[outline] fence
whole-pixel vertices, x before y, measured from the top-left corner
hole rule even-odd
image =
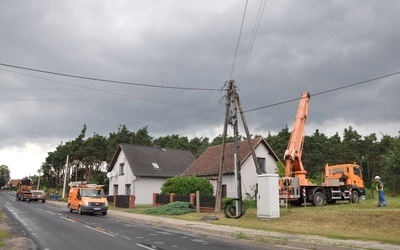
[[[167,195],[165,194],[153,193],[153,206],[160,206],[178,201],[188,202],[192,203],[195,209],[197,209],[196,198],[196,194],[184,195],[177,195],[173,193]],[[216,199],[215,196],[206,196],[200,195],[199,198],[199,204],[200,212],[214,212],[215,208],[215,203]]]
[[[107,200],[110,205],[114,205],[115,207],[128,208],[134,208],[135,206],[135,196],[133,195],[110,195],[112,196],[107,196]]]

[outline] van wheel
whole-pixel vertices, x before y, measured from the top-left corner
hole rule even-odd
[[[71,204],[68,204],[69,213],[70,212],[74,211],[73,210],[71,207]]]
[[[78,214],[81,215],[82,215],[83,211],[82,213],[82,208],[80,205],[78,208]]]
[[[45,203],[45,199],[42,199],[42,203]]]
[[[106,212],[102,212],[102,215],[106,215],[108,213]]]

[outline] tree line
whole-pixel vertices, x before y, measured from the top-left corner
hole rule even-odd
[[[72,171],[71,180],[87,180],[100,184],[107,184],[106,171],[106,163],[110,163],[119,143],[125,143],[149,146],[160,146],[164,148],[169,148],[190,150],[197,159],[208,147],[222,144],[222,135],[217,136],[211,141],[206,137],[195,137],[190,139],[186,136],[180,136],[175,134],[154,138],[148,134],[147,126],[140,129],[135,132],[130,131],[125,125],[121,125],[116,132],[111,133],[107,136],[103,136],[96,133],[90,137],[86,138],[86,124],[79,135],[73,140],[58,145],[54,151],[49,153],[41,167],[41,186],[56,188],[61,187],[66,163],[66,159],[68,154]],[[356,162],[362,166],[365,185],[370,188],[374,175],[380,175],[385,184],[385,188],[393,193],[399,193],[400,189],[400,136],[392,137],[384,134],[379,141],[374,133],[367,136],[361,136],[353,127],[344,129],[342,138],[338,133],[330,137],[316,130],[311,136],[305,136],[302,158],[308,178],[319,181],[324,177],[324,167],[326,163],[330,165]],[[279,158],[283,161],[283,156],[289,140],[290,132],[286,125],[278,134],[263,136]],[[233,137],[228,137],[227,142],[233,142]],[[239,140],[245,140],[241,136]],[[262,135],[253,135],[257,137]]]

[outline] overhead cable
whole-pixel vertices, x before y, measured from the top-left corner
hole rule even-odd
[[[332,89],[316,93],[317,94],[312,94],[309,96],[314,96],[321,95],[336,91],[347,88],[352,87],[363,84],[373,81],[388,77],[400,74],[400,71],[381,76],[367,80],[366,80],[359,82]],[[301,98],[302,97],[298,98],[297,98],[284,101],[268,105],[256,108],[250,109],[243,112],[250,112],[258,110],[275,106],[291,102],[300,100]]]
[[[208,91],[221,91],[221,89],[203,88],[196,88],[182,87],[174,86],[156,85],[140,83],[128,82],[124,81],[120,81],[105,79],[91,77],[81,76],[63,73],[49,71],[37,69],[30,68],[19,66],[2,63],[0,63],[1,66],[10,67],[25,70],[31,71],[48,74],[56,75],[65,77],[76,78],[87,80],[106,82],[113,83],[130,85],[146,87],[158,88],[173,89],[189,90]]]

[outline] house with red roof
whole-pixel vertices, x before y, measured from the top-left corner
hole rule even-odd
[[[10,179],[9,182],[6,183],[5,188],[13,188],[17,186],[19,184],[20,180],[18,179]]]
[[[187,176],[195,175],[195,176],[207,178],[214,186],[214,194],[216,193],[217,181],[222,149],[222,145],[208,147],[203,154],[192,164],[184,171],[182,175]],[[238,154],[240,164],[242,188],[243,197],[245,198],[246,194],[250,195],[254,195],[254,191],[257,183],[258,176],[249,145],[247,141],[241,141],[237,144],[239,145]],[[277,163],[279,159],[274,152],[265,139],[261,137],[252,139],[252,144],[261,169],[263,173],[274,174],[278,172]],[[225,149],[225,154],[222,184],[222,197],[234,198],[236,195],[236,190],[234,164],[234,148],[233,143],[227,143]]]

